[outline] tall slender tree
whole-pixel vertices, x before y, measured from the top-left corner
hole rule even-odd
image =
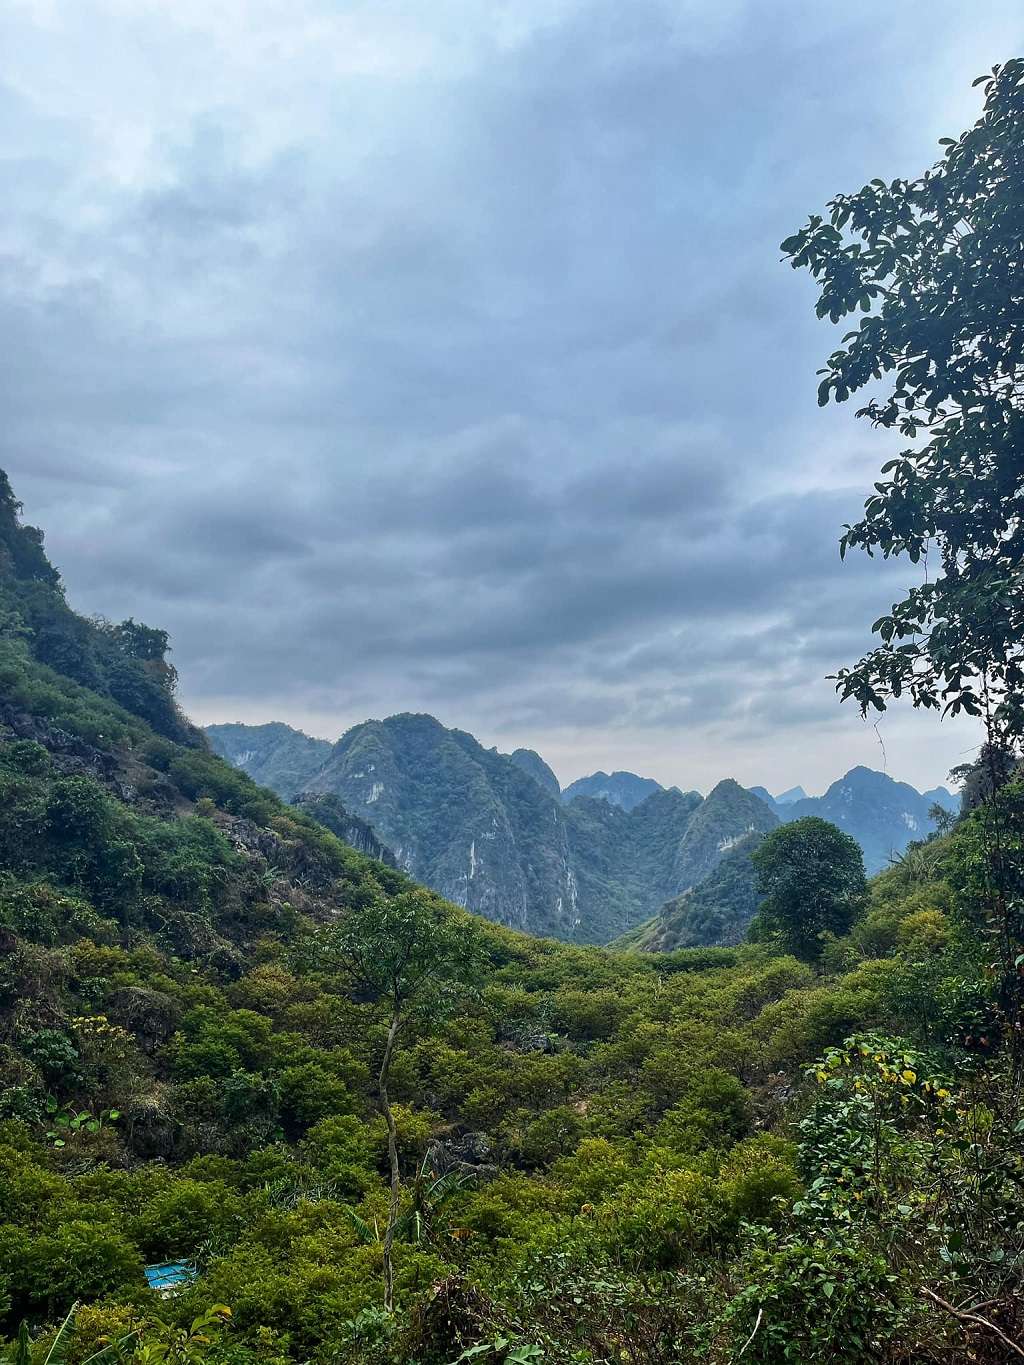
[[[349,912],[338,936],[338,951],[354,982],[378,1001],[386,1012],[387,1028],[377,1084],[379,1105],[386,1124],[390,1179],[389,1209],[383,1244],[384,1304],[389,1312],[394,1308],[394,1241],[400,1215],[402,1191],[396,1124],[389,1094],[390,1072],[403,1027],[416,1015],[436,1021],[475,983],[482,960],[482,943],[472,919],[419,887],[394,896],[378,895]]]

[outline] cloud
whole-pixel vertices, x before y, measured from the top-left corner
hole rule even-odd
[[[283,718],[332,735],[366,715],[426,708],[490,741],[540,748],[567,778],[595,767],[649,767],[661,780],[708,786],[725,771],[782,786],[828,779],[876,743],[835,700],[825,675],[863,650],[868,625],[905,585],[903,568],[837,559],[836,540],[883,457],[882,442],[845,412],[814,408],[814,371],[834,339],[814,318],[810,283],[779,265],[777,241],[836,190],[927,166],[938,139],[974,116],[969,79],[1018,44],[1024,25],[1010,0],[964,8],[939,0],[930,23],[875,0],[846,11],[794,0],[766,9],[750,0],[544,0],[342,3],[332,0],[18,2],[0,13],[0,183],[7,212],[0,233],[1,459],[82,608],[150,620],[171,629],[186,702],[201,719]],[[965,743],[954,727],[919,745],[900,720],[893,751],[911,780],[935,782]]]

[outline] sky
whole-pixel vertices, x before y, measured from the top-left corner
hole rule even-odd
[[[537,748],[565,782],[597,768],[624,768],[704,791],[720,778],[817,791],[858,762],[927,788],[977,745],[975,726],[893,709],[874,727],[837,701],[827,676],[865,652],[872,623],[912,580],[910,567],[837,556],[837,542],[893,448],[846,406],[816,409],[814,377],[839,335],[814,317],[814,283],[781,262],[778,243],[837,192],[924,170],[980,110],[973,77],[1024,48],[1020,0],[864,0],[845,6],[802,0],[6,0],[0,11],[0,458],[79,610],[168,628],[185,707],[198,722],[284,720],[331,740],[364,718],[425,710],[495,746]]]

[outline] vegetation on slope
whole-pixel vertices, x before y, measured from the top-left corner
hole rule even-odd
[[[666,903],[657,916],[615,941],[612,946],[619,949],[664,952],[677,949],[717,945],[734,946],[744,941],[758,908],[757,874],[750,857],[765,837],[754,832],[746,836],[727,853],[717,867],[692,889]]]
[[[301,793],[310,779],[329,757],[332,747],[329,741],[313,738],[279,721],[255,726],[235,722],[205,727],[204,734],[214,750],[236,767],[241,768],[258,783],[269,788],[289,801]]]
[[[662,790],[661,785],[652,779],[641,777],[629,772],[617,771],[610,774],[599,771],[572,782],[561,794],[562,801],[569,802],[579,795],[605,800],[626,810],[631,810],[656,792]]]
[[[304,803],[330,795],[371,825],[405,870],[458,904],[506,926],[577,941],[603,942],[646,918],[665,901],[705,877],[737,839],[777,823],[769,807],[733,782],[720,783],[702,808],[701,797],[621,773],[612,777],[630,779],[623,789],[600,786],[587,796],[587,779],[568,801],[550,768],[530,749],[507,755],[483,747],[469,733],[448,729],[431,716],[404,714],[362,723],[349,730],[306,779],[299,799]],[[292,799],[298,768],[317,759],[306,736],[277,726],[211,726],[205,732],[216,751]]]

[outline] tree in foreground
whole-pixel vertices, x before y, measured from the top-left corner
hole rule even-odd
[[[1024,1076],[1024,908],[1014,893],[1018,872],[1011,862],[1015,814],[998,795],[1013,770],[1024,734],[1024,59],[1015,58],[976,80],[984,89],[983,115],[962,137],[943,139],[944,156],[933,168],[914,180],[873,181],[854,194],[840,194],[781,246],[794,268],[808,268],[820,285],[817,315],[835,321],[862,314],[822,370],[818,402],[842,401],[871,384],[874,395],[856,414],[914,443],[884,465],[859,522],[845,529],[840,552],[853,547],[922,565],[921,581],[873,625],[881,642],[855,665],[838,672],[837,690],[867,713],[907,694],[915,706],[980,717],[986,730],[979,775],[964,807],[976,800],[985,843],[989,903],[987,934],[995,949],[991,970],[1006,1006],[1004,1024],[1019,1076]]]
[[[906,693],[919,706],[985,718],[990,738],[1024,735],[1024,251],[1024,60],[1015,58],[977,81],[985,88],[984,114],[960,139],[945,139],[942,161],[916,180],[873,181],[854,194],[840,194],[781,246],[794,268],[808,268],[820,284],[817,314],[834,322],[861,313],[860,321],[829,358],[818,391],[819,404],[842,400],[872,384],[875,393],[857,414],[916,443],[885,464],[860,521],[846,529],[841,545],[923,564],[922,581],[873,625],[882,642],[856,665],[838,673],[838,691],[868,711]]]
[[[814,961],[820,956],[826,936],[840,936],[847,933],[864,906],[867,888],[863,857],[858,842],[829,822],[812,815],[782,826],[769,833],[751,857],[758,874],[758,890],[763,899],[755,924],[755,933],[775,935],[787,950],[803,960]]]
[[[378,1097],[387,1130],[390,1183],[389,1209],[383,1244],[384,1308],[394,1310],[394,1272],[393,1249],[401,1202],[401,1175],[398,1156],[396,1124],[387,1092],[391,1069],[402,1028],[416,1015],[436,1021],[476,982],[483,956],[479,933],[469,917],[442,902],[430,892],[417,888],[392,897],[380,895],[350,911],[338,935],[339,955],[357,985],[375,997],[387,1011],[388,1027],[378,1079]]]

